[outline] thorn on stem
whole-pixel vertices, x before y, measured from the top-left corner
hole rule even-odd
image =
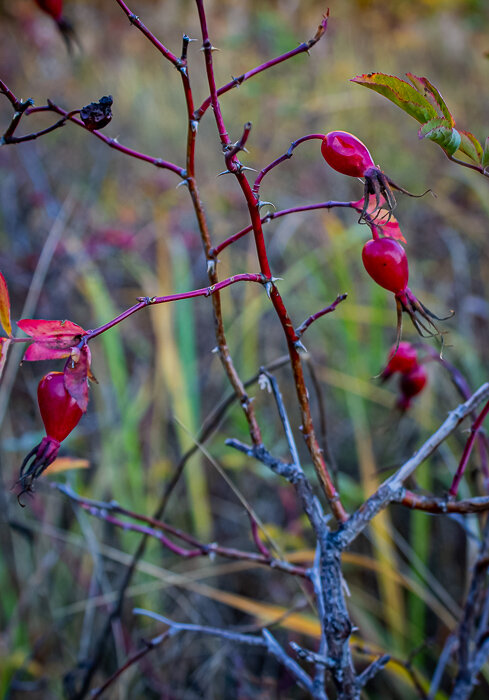
[[[257,204],[258,208],[259,209],[260,209],[264,206],[269,206],[273,208],[273,210],[276,210],[276,206],[271,202],[267,201],[263,201],[259,200]]]

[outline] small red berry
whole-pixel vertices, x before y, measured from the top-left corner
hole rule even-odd
[[[369,168],[375,168],[373,160],[366,146],[356,137],[350,133],[343,131],[334,131],[328,133],[324,138],[321,145],[321,153],[328,164],[334,169],[343,174],[355,177],[363,177]]]
[[[409,276],[408,262],[406,254],[403,248],[395,239],[385,238],[376,239],[369,240],[365,245],[362,252],[362,258],[365,269],[378,285],[396,294],[400,294],[406,290]]]
[[[42,419],[46,430],[47,436],[52,438],[61,443],[77,425],[83,413],[78,404],[72,397],[66,389],[64,385],[64,374],[61,372],[51,372],[42,378],[39,384],[37,393],[39,406]]]

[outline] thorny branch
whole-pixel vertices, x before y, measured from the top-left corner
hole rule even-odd
[[[158,519],[128,510],[115,502],[109,502],[97,501],[82,497],[76,493],[67,485],[55,483],[54,487],[93,516],[124,530],[136,532],[159,541],[163,546],[182,558],[192,558],[200,556],[218,556],[236,560],[249,561],[269,567],[273,569],[294,575],[305,577],[306,573],[304,568],[290,564],[286,561],[273,557],[268,550],[262,551],[259,554],[222,546],[216,543],[202,543],[194,536]],[[183,548],[164,535],[162,531],[166,532],[195,548],[191,550]],[[141,525],[114,517],[116,513],[132,520],[146,523]]]
[[[482,512],[489,508],[489,497],[473,498],[457,502],[453,499],[478,431],[489,410],[489,402],[476,419],[448,500],[419,495],[405,489],[404,482],[415,470],[489,395],[489,384],[485,384],[454,411],[424,445],[349,518],[342,504],[315,435],[300,353],[300,337],[315,320],[334,310],[346,295],[339,295],[333,304],[310,316],[295,329],[271,272],[262,224],[291,213],[331,207],[354,207],[352,202],[329,202],[300,206],[260,216],[259,188],[267,173],[292,157],[295,147],[308,140],[324,138],[322,134],[310,134],[294,141],[287,152],[259,171],[252,188],[244,173],[247,169],[238,159],[250,136],[252,123],[246,122],[240,139],[233,144],[226,129],[218,97],[257,74],[310,49],[325,34],[329,14],[325,15],[314,37],[298,47],[243,74],[218,89],[213,66],[213,46],[210,39],[203,0],[196,0],[202,32],[204,56],[210,95],[196,110],[189,75],[187,50],[190,39],[185,34],[180,58],[167,49],[122,0],[115,0],[129,20],[181,75],[188,124],[185,167],[135,151],[95,130],[87,129],[112,149],[176,173],[189,189],[208,265],[209,287],[184,294],[141,299],[117,318],[84,336],[85,343],[148,305],[198,296],[212,296],[219,355],[235,394],[224,402],[203,434],[209,435],[233,400],[239,400],[247,417],[252,446],[230,439],[226,444],[261,462],[293,486],[317,540],[317,558],[309,571],[272,557],[259,538],[255,521],[250,522],[258,554],[205,543],[161,520],[168,499],[192,450],[183,456],[153,518],[131,512],[117,504],[81,498],[65,485],[55,487],[91,514],[115,526],[136,532],[144,536],[122,583],[118,601],[95,645],[95,653],[75,697],[83,698],[101,657],[112,619],[120,614],[126,588],[149,536],[180,556],[189,557],[215,554],[233,559],[250,560],[291,574],[309,578],[313,587],[322,630],[317,653],[293,646],[298,658],[315,665],[312,678],[292,659],[265,628],[260,636],[173,621],[158,614],[138,609],[133,612],[149,616],[167,625],[169,629],[151,640],[95,692],[97,698],[122,672],[175,634],[185,631],[213,635],[238,643],[261,647],[276,658],[316,700],[326,700],[325,682],[327,673],[334,681],[339,699],[359,698],[363,688],[388,662],[388,655],[381,655],[358,675],[353,665],[350,642],[352,626],[345,602],[340,557],[380,511],[393,503],[437,514]],[[220,305],[220,289],[241,280],[264,283],[284,332],[302,419],[302,431],[323,492],[339,527],[331,530],[321,504],[300,463],[299,453],[275,376],[265,369],[260,372],[271,385],[292,462],[274,457],[263,444],[254,410],[243,383],[234,367],[225,336]],[[251,224],[213,248],[207,220],[195,178],[195,147],[198,122],[212,105],[227,171],[235,176],[248,206]],[[489,559],[489,528],[488,524],[474,570],[458,638],[459,670],[452,699],[459,700],[468,697],[489,654],[488,624],[489,606],[484,600]],[[15,112],[1,139],[0,145],[34,140],[64,126],[68,121],[87,130],[77,111],[68,112],[50,101],[43,107],[33,107],[32,100],[20,101],[1,80],[0,91],[10,102]],[[238,275],[220,282],[217,275],[217,254],[249,232],[253,233],[261,273]],[[53,112],[62,118],[40,131],[18,136],[14,135],[22,119],[40,112]],[[165,532],[193,547],[188,549],[176,544]],[[488,174],[477,167],[450,157],[453,161]],[[131,522],[114,516],[128,517]]]

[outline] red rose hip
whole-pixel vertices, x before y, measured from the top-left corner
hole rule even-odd
[[[59,21],[61,18],[63,10],[63,0],[35,0],[40,9],[50,16],[56,21]]]
[[[422,365],[417,365],[412,371],[407,374],[402,374],[400,382],[401,396],[398,401],[398,407],[404,411],[408,409],[411,403],[412,398],[418,395],[423,390],[427,383],[428,377],[425,367]]]
[[[394,345],[389,352],[388,361],[387,365],[381,374],[381,377],[383,381],[387,380],[394,373],[399,372],[403,374],[407,374],[413,370],[418,365],[417,352],[416,348],[407,341],[401,341],[398,346]]]
[[[21,465],[19,482],[22,487],[18,497],[27,492],[33,492],[32,484],[57,457],[61,443],[77,425],[83,413],[82,409],[66,389],[64,385],[64,374],[60,372],[50,372],[42,378],[38,386],[38,402],[42,419],[46,430],[46,435],[37,446],[33,448],[26,457]]]
[[[406,254],[403,248],[396,240],[388,238],[370,239],[365,245],[362,252],[362,258],[365,269],[375,282],[384,288],[398,295],[406,290],[409,276],[408,262]]]
[[[343,174],[355,177],[363,177],[369,168],[375,167],[373,160],[366,146],[356,137],[350,133],[343,131],[335,131],[327,133],[321,144],[321,153],[328,164],[334,169]]]
[[[42,419],[48,436],[59,442],[63,441],[77,425],[83,413],[79,406],[66,389],[64,385],[64,374],[61,372],[51,372],[42,378],[39,384],[37,393],[39,406]]]

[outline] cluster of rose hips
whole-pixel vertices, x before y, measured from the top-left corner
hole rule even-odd
[[[381,376],[385,380],[394,373],[400,373],[400,397],[397,404],[403,412],[408,408],[413,397],[421,392],[427,381],[426,369],[418,362],[416,349],[408,343],[400,341],[402,325],[402,311],[406,311],[420,334],[434,335],[440,333],[431,318],[436,318],[415,296],[408,287],[409,270],[406,254],[398,239],[404,240],[398,229],[394,238],[385,234],[390,231],[389,221],[395,202],[392,189],[407,192],[397,185],[375,165],[367,147],[353,135],[342,131],[334,131],[327,134],[322,141],[321,148],[322,155],[329,165],[340,173],[364,180],[364,200],[351,204],[360,211],[360,219],[370,226],[373,238],[364,245],[362,257],[364,267],[377,284],[394,293],[398,311],[397,340],[390,353],[388,364]],[[56,459],[61,443],[77,425],[83,413],[81,408],[65,387],[63,372],[51,372],[41,379],[38,389],[38,402],[47,435],[26,457],[21,467],[20,475],[21,493],[32,491],[32,485],[35,479]],[[83,109],[81,115],[88,128],[99,128],[110,121],[112,98],[107,96]],[[61,18],[62,2],[39,2],[37,3],[57,21]]]
[[[364,196],[360,219],[369,225],[372,233],[372,239],[365,244],[362,253],[362,261],[367,272],[378,285],[394,293],[397,307],[397,344],[399,344],[402,328],[402,311],[407,312],[420,335],[429,336],[440,335],[439,330],[432,319],[441,320],[422,304],[408,287],[409,269],[406,253],[398,240],[383,233],[389,231],[385,225],[389,220],[396,202],[391,190],[395,189],[415,197],[396,184],[374,164],[372,157],[367,148],[360,140],[350,133],[342,131],[334,131],[327,134],[322,141],[321,150],[323,157],[332,168],[343,174],[364,180]],[[370,207],[373,196],[374,206]]]
[[[400,394],[396,406],[404,413],[410,406],[413,398],[419,394],[427,384],[428,376],[424,365],[419,362],[416,348],[408,342],[404,341],[391,348],[388,359],[388,363],[380,376],[384,382],[396,373],[400,373],[400,379],[399,384]]]

